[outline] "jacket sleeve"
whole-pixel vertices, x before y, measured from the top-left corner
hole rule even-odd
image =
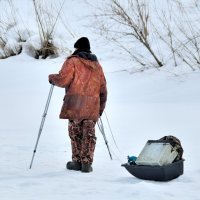
[[[101,76],[101,80],[100,95],[100,110],[99,112],[100,116],[101,116],[105,108],[106,103],[107,99],[107,90],[106,81],[103,71],[102,72]]]
[[[58,74],[50,74],[49,77],[49,82],[50,82],[55,85],[59,87],[65,88],[66,87],[70,84],[73,79],[74,73],[74,66],[73,59],[67,59],[64,63],[61,69]]]

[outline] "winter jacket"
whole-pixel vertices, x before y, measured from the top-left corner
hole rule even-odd
[[[75,119],[80,120],[85,119],[89,119],[97,121],[99,117],[102,113],[105,107],[107,96],[106,80],[101,66],[97,60],[95,55],[88,53],[82,52],[67,58],[58,74],[53,74],[49,75],[49,81],[56,86],[61,87],[66,89],[66,93],[64,99],[63,105],[61,110],[60,117],[62,119],[69,119],[73,120]]]

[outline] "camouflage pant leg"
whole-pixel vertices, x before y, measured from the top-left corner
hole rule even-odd
[[[73,120],[69,120],[68,130],[69,132],[69,136],[71,140],[72,152],[72,160],[75,161],[81,162],[81,145],[82,135],[82,131],[81,122],[78,122]]]
[[[69,131],[69,135],[71,140],[72,152],[72,160],[74,161],[78,161],[84,163],[92,163],[93,161],[94,152],[96,143],[95,130],[95,124],[96,122],[92,120],[84,120],[80,121],[76,120],[69,120],[69,128],[68,126]]]
[[[91,164],[93,161],[94,153],[96,142],[95,130],[95,126],[96,122],[92,120],[83,120],[82,123],[82,136],[81,151],[81,161],[82,163]]]

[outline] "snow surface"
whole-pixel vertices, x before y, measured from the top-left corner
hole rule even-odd
[[[128,62],[124,62],[122,56],[117,59],[113,56],[111,50],[107,51],[107,47],[103,45],[81,26],[81,15],[88,13],[82,0],[70,1],[70,8],[68,17],[73,31],[79,36],[90,36],[92,46],[100,61],[105,72],[108,84],[108,100],[106,111],[119,151],[115,145],[104,114],[102,118],[105,126],[106,134],[114,159],[110,160],[102,135],[96,126],[97,142],[93,166],[94,172],[87,174],[66,170],[65,165],[71,158],[71,148],[67,130],[68,121],[58,118],[65,90],[58,88],[54,88],[52,99],[33,165],[31,171],[29,167],[50,86],[48,82],[48,74],[58,72],[67,55],[62,55],[56,59],[36,60],[30,57],[25,50],[20,55],[0,61],[0,142],[0,200],[38,200],[42,199],[55,200],[71,199],[78,200],[85,198],[89,200],[111,199],[120,200],[124,199],[129,200],[135,199],[140,200],[154,199],[165,200],[200,200],[200,163],[199,159],[200,145],[200,128],[199,124],[200,106],[200,72],[191,72],[186,66],[180,66],[176,68],[164,67],[160,70],[153,69],[140,73],[135,73]],[[127,161],[127,155],[138,155],[148,139],[158,139],[170,133],[181,140],[184,150],[184,174],[177,179],[167,182],[144,181],[136,178],[129,174],[121,165]],[[30,8],[31,2],[23,0],[16,0],[19,9],[24,10],[23,17],[25,24],[31,24],[31,37],[29,42],[37,45],[36,27],[33,23],[33,14]],[[58,32],[61,38],[65,38],[66,31],[59,26]],[[78,38],[70,38],[68,48],[73,49],[73,42]]]
[[[21,55],[0,61],[0,89],[1,93],[0,104],[1,115],[0,136],[1,145],[0,150],[1,157],[0,162],[0,196],[1,200],[22,199],[30,200],[35,199],[80,199],[84,197],[88,199],[137,199],[141,200],[152,199],[200,199],[199,191],[200,187],[199,146],[200,133],[199,120],[200,106],[199,102],[200,80],[199,73],[195,73],[174,77],[166,72],[149,71],[142,73],[131,74],[124,72],[112,73],[106,72],[109,91],[109,96],[106,111],[109,121],[120,151],[115,146],[108,128],[105,116],[102,117],[106,130],[106,134],[115,160],[110,160],[103,138],[97,128],[96,129],[98,139],[93,167],[95,172],[88,174],[84,174],[80,172],[69,171],[65,169],[65,164],[71,158],[70,143],[67,133],[67,121],[58,119],[64,93],[63,89],[55,88],[47,117],[33,165],[30,171],[29,166],[47,96],[50,88],[47,78],[49,73],[58,71],[64,59],[63,57],[51,60],[36,60],[22,53]],[[127,162],[126,155],[138,155],[148,139],[156,139],[169,134],[173,134],[181,140],[184,149],[185,167],[184,175],[172,181],[164,183],[140,180],[129,174],[120,164]],[[104,71],[109,67],[103,61]]]

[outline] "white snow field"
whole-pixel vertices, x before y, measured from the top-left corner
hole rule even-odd
[[[59,114],[64,94],[64,89],[55,87],[43,130],[33,164],[32,169],[29,168],[50,86],[48,79],[49,73],[57,73],[68,54],[62,54],[56,59],[37,60],[31,57],[25,47],[20,55],[0,60],[0,200],[80,200],[84,198],[88,200],[134,200],[200,200],[200,119],[200,71],[193,72],[186,66],[171,67],[170,62],[159,70],[152,69],[137,73],[133,73],[134,64],[123,59],[123,55],[113,56],[113,47],[108,47],[95,35],[83,26],[83,15],[91,14],[83,0],[72,0],[66,2],[64,12],[66,14],[69,26],[77,38],[70,37],[65,28],[60,23],[56,31],[55,41],[60,48],[67,47],[73,51],[73,45],[78,37],[87,36],[91,41],[92,51],[97,54],[105,72],[108,86],[108,98],[106,113],[118,147],[116,147],[109,129],[105,114],[102,117],[108,142],[114,159],[110,159],[103,137],[96,126],[97,142],[93,166],[94,171],[88,174],[67,170],[65,166],[67,161],[71,160],[71,147],[67,129],[68,124],[67,120],[59,120]],[[181,140],[184,151],[184,174],[176,179],[166,182],[147,181],[136,178],[130,174],[120,165],[127,162],[127,156],[138,156],[148,139],[158,139],[166,135],[173,135]],[[31,0],[14,0],[15,5],[20,12],[23,25],[18,23],[20,31],[25,26],[30,28],[30,35],[23,47],[29,44],[37,47],[39,39],[32,2]],[[12,27],[7,34],[10,45],[15,44],[16,40]],[[0,7],[3,12],[6,0],[0,0]]]
[[[143,73],[130,74],[123,72],[116,73],[106,72],[109,67],[107,62],[102,62],[107,79],[109,93],[106,111],[115,139],[121,152],[115,146],[104,115],[103,119],[107,138],[113,154],[114,160],[110,160],[102,135],[96,126],[97,142],[93,167],[94,171],[88,174],[65,170],[65,164],[71,157],[70,142],[67,133],[67,121],[58,119],[64,90],[59,88],[54,89],[48,113],[35,158],[32,169],[28,169],[30,162],[37,136],[39,127],[50,86],[48,82],[48,73],[58,72],[65,58],[61,57],[56,59],[36,60],[24,54],[0,61],[0,90],[1,94],[0,103],[0,142],[0,199],[4,200],[21,199],[29,200],[36,199],[73,199],[78,200],[82,198],[91,199],[136,199],[140,200],[153,199],[162,199],[166,200],[177,199],[200,199],[199,191],[200,187],[199,135],[200,129],[199,124],[200,102],[200,78],[199,73],[181,74],[177,78],[165,71],[147,71]],[[184,164],[184,174],[177,179],[167,182],[146,181],[135,178],[124,169],[121,164],[127,162],[126,155],[133,155],[137,156],[148,139],[157,139],[170,133],[181,140],[184,150],[184,156],[186,160]]]

